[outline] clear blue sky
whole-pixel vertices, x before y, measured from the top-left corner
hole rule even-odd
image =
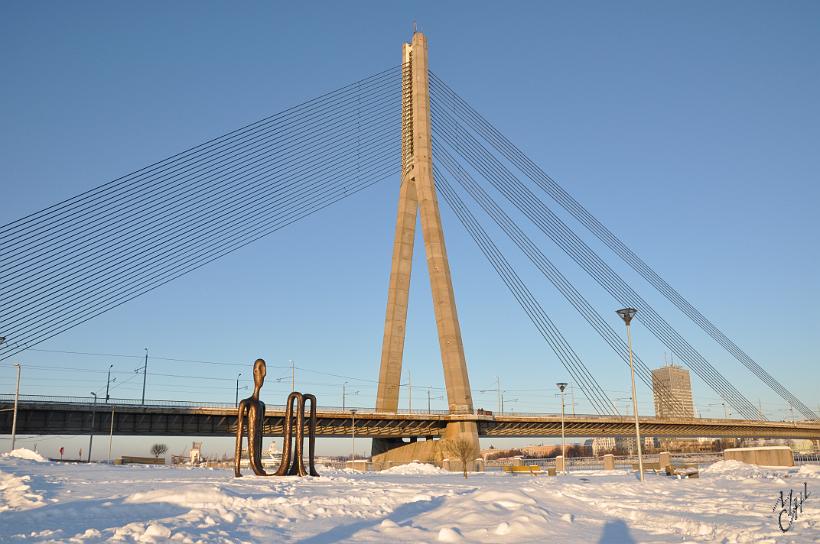
[[[750,354],[812,408],[818,409],[820,317],[818,187],[820,127],[820,7],[816,2],[628,3],[317,3],[16,3],[0,7],[0,119],[0,223],[4,223],[227,131],[400,62],[400,48],[415,19],[429,38],[431,67],[492,121]],[[317,372],[299,371],[297,387],[317,394],[321,403],[339,405],[342,380],[319,372],[377,378],[398,180],[390,181],[39,346],[49,350],[142,355],[144,347],[163,357],[249,363],[242,382],[245,386],[253,358],[267,358],[272,378],[288,375],[288,361]],[[553,383],[569,378],[448,209],[442,208],[473,389],[491,389],[499,373],[512,408],[527,411],[557,410]],[[105,387],[104,373],[50,370],[36,366],[104,370],[113,362],[120,383],[140,364],[139,358],[82,356],[32,351],[18,357],[24,367],[23,394],[85,394]],[[510,253],[556,323],[615,399],[628,396],[626,367],[523,258]],[[417,255],[405,358],[414,382],[413,407],[427,406],[426,386],[441,387],[443,380],[422,252]],[[784,403],[605,250],[601,253],[742,391],[771,417],[785,418]],[[236,368],[154,360],[149,367],[148,397],[232,400]],[[543,237],[542,247],[616,327],[615,302]],[[664,347],[639,325],[634,330],[636,350],[652,365],[663,363]],[[694,379],[695,400],[704,415],[718,415],[716,394]],[[348,402],[372,407],[375,385],[362,380],[349,387],[362,393]],[[267,384],[265,401],[279,404],[290,384]],[[13,390],[13,369],[0,363],[0,391]],[[117,395],[140,396],[140,377],[120,386]],[[495,392],[476,393],[476,405],[495,409]],[[150,371],[194,376],[198,379],[152,378]],[[643,407],[652,405],[649,390],[638,393]]]

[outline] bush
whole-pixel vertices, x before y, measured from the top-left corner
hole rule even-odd
[[[163,444],[154,444],[151,448],[151,452],[157,459],[168,451],[167,445]]]

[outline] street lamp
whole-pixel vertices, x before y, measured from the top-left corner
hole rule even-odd
[[[238,406],[238,399],[239,383],[239,379],[243,373],[239,372],[237,376],[236,381],[235,401],[235,406],[239,407]]]
[[[342,411],[345,411],[345,403],[346,389],[346,385],[350,382],[345,381],[342,385]]]
[[[111,379],[111,370],[114,364],[110,364],[108,371],[107,378],[107,382],[105,399],[106,403],[108,403],[110,398],[109,394]]]
[[[351,409],[350,411],[352,415],[352,458],[351,456],[352,461],[355,461],[355,417],[357,410],[355,409]]]
[[[568,384],[564,382],[560,382],[556,384],[560,391],[561,397],[561,427],[562,449],[562,455],[564,466],[564,473],[566,470],[566,463],[565,440],[565,424],[564,420],[565,416],[565,412],[564,391]]]
[[[90,428],[89,445],[88,451],[87,462],[90,463],[91,459],[92,446],[93,442],[94,430],[96,410],[97,399],[97,395],[95,392],[91,392],[91,394],[94,398],[94,407],[92,410],[91,424]]]
[[[642,453],[637,404],[634,367],[631,337],[631,329],[630,325],[631,321],[637,312],[637,309],[631,308],[624,308],[616,311],[616,312],[625,322],[627,334],[630,366],[632,392],[633,412],[635,421],[636,441],[638,456],[640,480],[644,482],[644,477],[642,461]]]
[[[19,397],[21,366],[18,362],[13,365],[17,368],[16,383],[16,389],[14,405],[13,411],[12,430],[12,444],[11,448],[12,452],[15,448],[16,440],[16,426],[18,411]]]

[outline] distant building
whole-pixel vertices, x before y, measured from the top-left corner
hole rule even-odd
[[[599,437],[588,440],[590,451],[593,456],[597,457],[603,454],[615,452],[616,444],[615,437]]]
[[[636,442],[636,437],[631,435],[625,436],[617,436],[611,439],[614,445],[614,451],[620,455],[633,455],[637,453]],[[658,446],[658,442],[656,438],[649,436],[642,436],[642,448],[645,452]]]
[[[694,418],[694,410],[691,383],[689,371],[676,365],[671,364],[652,370],[653,393],[656,417],[665,418]]]

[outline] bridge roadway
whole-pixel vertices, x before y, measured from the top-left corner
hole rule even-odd
[[[63,435],[88,434],[93,426],[94,434],[110,433],[113,413],[113,433],[119,435],[216,436],[231,436],[236,430],[236,410],[232,405],[170,401],[147,401],[143,406],[139,400],[112,399],[110,403],[93,404],[89,398],[67,397],[21,396],[18,410],[17,433],[21,435]],[[555,414],[527,414],[521,413],[493,414],[481,411],[473,414],[452,415],[444,411],[422,412],[377,413],[374,409],[355,408],[355,432],[357,437],[368,438],[380,437],[427,438],[441,437],[447,423],[453,421],[476,421],[480,437],[553,437],[561,435],[561,417]],[[729,419],[664,419],[652,417],[640,417],[642,435],[662,437],[736,437],[820,439],[820,423],[804,421],[760,421]],[[628,436],[634,432],[634,419],[630,416],[573,415],[565,417],[565,433],[571,437]],[[318,406],[317,437],[349,437],[353,429],[353,417],[349,409]],[[284,407],[267,405],[264,434],[275,436],[283,433]],[[0,434],[11,434],[13,395],[0,395]]]

